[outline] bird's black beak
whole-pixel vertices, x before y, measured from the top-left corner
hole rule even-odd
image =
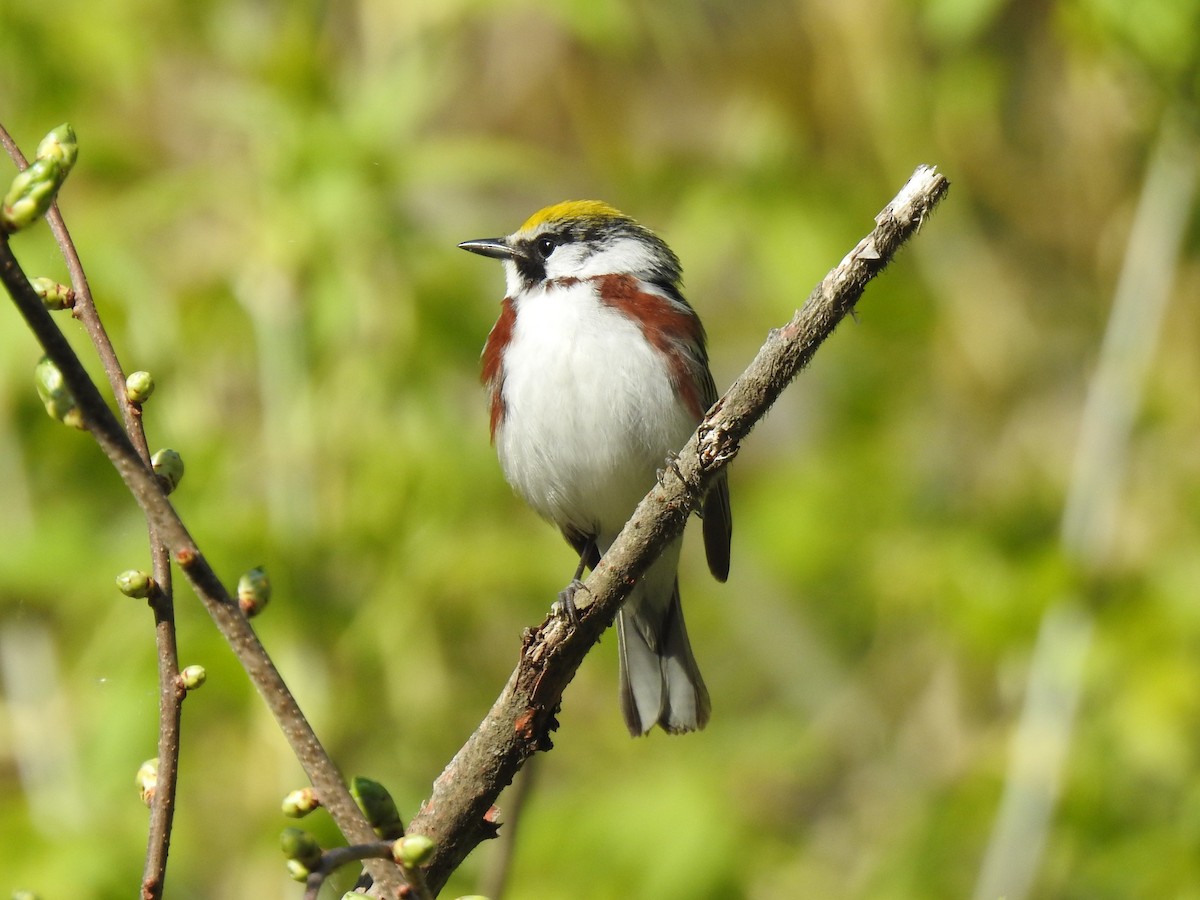
[[[457,245],[460,248],[484,256],[497,259],[505,260],[514,258],[515,253],[505,238],[489,238],[465,241]]]

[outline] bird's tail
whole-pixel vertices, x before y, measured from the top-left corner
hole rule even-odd
[[[656,723],[669,733],[680,733],[701,729],[707,723],[711,708],[710,699],[691,649],[685,626],[676,578],[667,604],[656,603],[636,589],[619,614],[617,620],[621,707],[628,729],[633,736],[645,735]]]

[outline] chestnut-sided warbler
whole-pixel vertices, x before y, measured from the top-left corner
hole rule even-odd
[[[489,394],[491,433],[506,479],[537,513],[557,525],[580,556],[573,587],[586,567],[594,567],[655,481],[657,471],[683,446],[718,395],[708,365],[702,322],[680,293],[681,269],[676,255],[652,232],[606,204],[596,201],[567,201],[541,210],[508,237],[465,241],[460,248],[504,261],[507,292],[482,354],[482,379]],[[631,735],[646,734],[656,723],[672,734],[703,728],[709,717],[710,701],[686,633],[676,578],[682,538],[673,542],[637,583],[617,618],[621,708]],[[722,476],[706,494],[701,515],[708,567],[723,582],[729,569],[731,522],[727,483]]]

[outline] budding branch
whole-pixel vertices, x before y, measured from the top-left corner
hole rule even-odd
[[[58,369],[80,409],[85,426],[111,462],[142,509],[155,540],[168,549],[272,713],[294,753],[343,835],[353,843],[369,843],[377,836],[356,805],[338,769],[331,760],[245,616],[200,551],[134,442],[105,402],[103,397],[30,283],[10,247],[8,234],[0,229],[0,279],[38,342]],[[169,816],[155,812],[142,895],[150,897],[161,896],[170,826]],[[374,859],[367,864],[373,874],[395,894],[404,886],[392,864]],[[169,711],[172,741],[177,733],[178,707]],[[171,670],[177,669],[171,634],[170,657],[159,660]],[[417,883],[409,894],[424,900],[429,896],[424,885]],[[77,288],[87,286],[81,270],[71,265]],[[0,127],[0,143],[11,149],[16,147]],[[120,366],[106,359],[106,367],[111,378]],[[156,568],[166,565],[155,550]],[[156,624],[161,624],[161,612],[156,608]],[[51,223],[57,226],[58,214],[54,210]],[[120,397],[119,379],[114,379],[114,387]],[[140,427],[132,431],[140,437]]]

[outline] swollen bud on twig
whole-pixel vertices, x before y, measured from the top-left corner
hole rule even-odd
[[[286,868],[289,876],[292,880],[302,883],[306,882],[310,874],[310,870],[308,866],[296,859],[288,859],[286,863]]]
[[[417,834],[403,837],[393,843],[392,852],[394,860],[401,865],[411,869],[419,867],[430,860],[435,848],[435,842],[424,835]]]
[[[155,381],[149,372],[139,370],[132,373],[126,378],[126,397],[131,403],[141,404],[148,400],[155,388]]]
[[[205,683],[207,676],[205,668],[202,665],[194,664],[188,666],[181,670],[179,674],[180,684],[189,692],[198,688]]]
[[[145,761],[138,770],[135,781],[138,788],[140,797],[147,807],[151,806],[156,789],[159,765],[158,757]]]
[[[119,574],[116,579],[117,588],[124,594],[132,598],[145,598],[149,596],[156,585],[149,574],[140,570],[128,570]]]
[[[0,227],[10,233],[23,229],[45,214],[54,200],[55,195],[65,176],[59,163],[48,159],[37,159],[14,178],[0,208]]]
[[[283,830],[280,839],[281,848],[288,859],[297,861],[310,868],[320,862],[322,850],[317,840],[309,833],[300,828],[290,827]]]
[[[252,618],[262,612],[270,600],[272,589],[270,581],[264,567],[259,566],[245,572],[239,579],[237,587],[238,605],[247,618]]]
[[[295,790],[286,795],[282,803],[282,811],[285,816],[295,818],[302,818],[318,808],[321,804],[314,789],[310,787]]]
[[[44,214],[53,202],[55,195],[77,159],[78,147],[74,132],[69,124],[63,124],[51,131],[38,145],[35,161],[13,179],[0,207],[0,229],[11,233],[26,227]]]
[[[173,449],[163,448],[154,453],[151,458],[151,466],[154,472],[158,477],[165,493],[169,494],[175,490],[184,475],[184,463],[179,453]]]
[[[47,309],[52,310],[58,310],[72,308],[76,298],[75,291],[70,286],[62,284],[50,278],[40,276],[30,279],[30,284]]]
[[[64,179],[73,167],[78,156],[78,146],[76,136],[70,124],[64,123],[48,133],[39,144],[35,152],[35,157],[39,160],[50,160],[56,162],[60,166]]]
[[[52,417],[64,423],[80,429],[84,428],[83,418],[74,398],[67,386],[61,371],[48,356],[43,356],[35,368],[35,381],[37,390],[48,414]]]
[[[382,784],[361,776],[356,776],[351,780],[350,793],[369,823],[380,836],[386,839],[393,839],[403,834],[403,827],[397,807],[391,795]]]

